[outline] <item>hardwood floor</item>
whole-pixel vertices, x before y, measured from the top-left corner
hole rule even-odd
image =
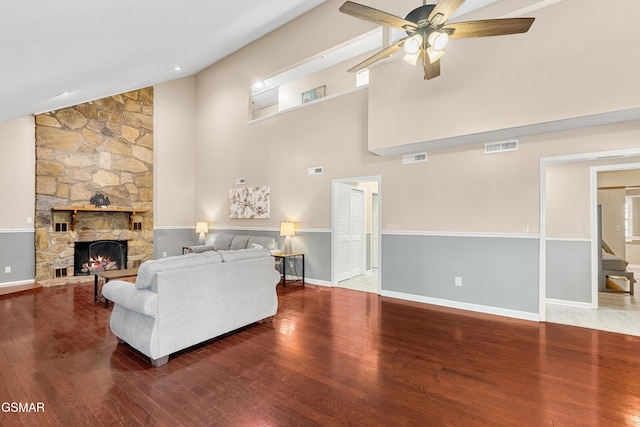
[[[4,412],[9,406],[2,404],[0,426],[74,425],[303,426],[360,425],[372,426],[447,425],[533,426],[640,425],[640,338],[562,325],[530,322],[406,302],[346,289],[292,286],[278,289],[280,308],[272,323],[258,324],[176,355],[160,368],[152,368],[144,357],[126,345],[118,345],[108,326],[110,310],[92,301],[92,283],[28,290],[0,297],[0,394],[2,402],[44,403],[44,412]]]

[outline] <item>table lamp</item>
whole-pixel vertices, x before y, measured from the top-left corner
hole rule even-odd
[[[199,234],[199,243],[204,245],[205,241],[205,233],[209,232],[209,227],[207,222],[197,222],[196,227],[196,231],[195,229],[196,234]]]
[[[285,236],[284,249],[285,254],[289,254],[292,253],[291,236],[295,235],[294,223],[290,222],[282,222],[280,228],[280,236]]]

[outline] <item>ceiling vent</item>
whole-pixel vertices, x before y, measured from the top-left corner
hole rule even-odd
[[[502,142],[492,143],[485,144],[484,149],[485,154],[491,154],[500,152],[515,151],[519,150],[519,144],[518,140],[513,140],[511,141],[506,141]]]
[[[319,166],[321,167],[314,167],[308,168],[307,173],[307,175],[318,175],[323,174],[323,167]]]
[[[419,154],[404,155],[402,158],[402,164],[410,164],[422,162],[426,162],[427,160],[427,153],[417,153]]]

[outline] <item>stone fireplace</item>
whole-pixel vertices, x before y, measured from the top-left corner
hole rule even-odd
[[[82,274],[82,265],[78,270],[76,253],[91,242],[123,242],[127,245],[124,258],[117,261],[118,268],[133,268],[153,255],[153,88],[146,88],[42,114],[36,116],[36,210],[35,215],[36,245],[36,280],[41,282],[56,278]]]

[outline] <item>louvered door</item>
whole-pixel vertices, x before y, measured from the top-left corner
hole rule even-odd
[[[361,188],[345,184],[337,184],[335,198],[336,214],[335,218],[336,246],[336,275],[338,282],[364,273],[365,269],[365,191]]]

